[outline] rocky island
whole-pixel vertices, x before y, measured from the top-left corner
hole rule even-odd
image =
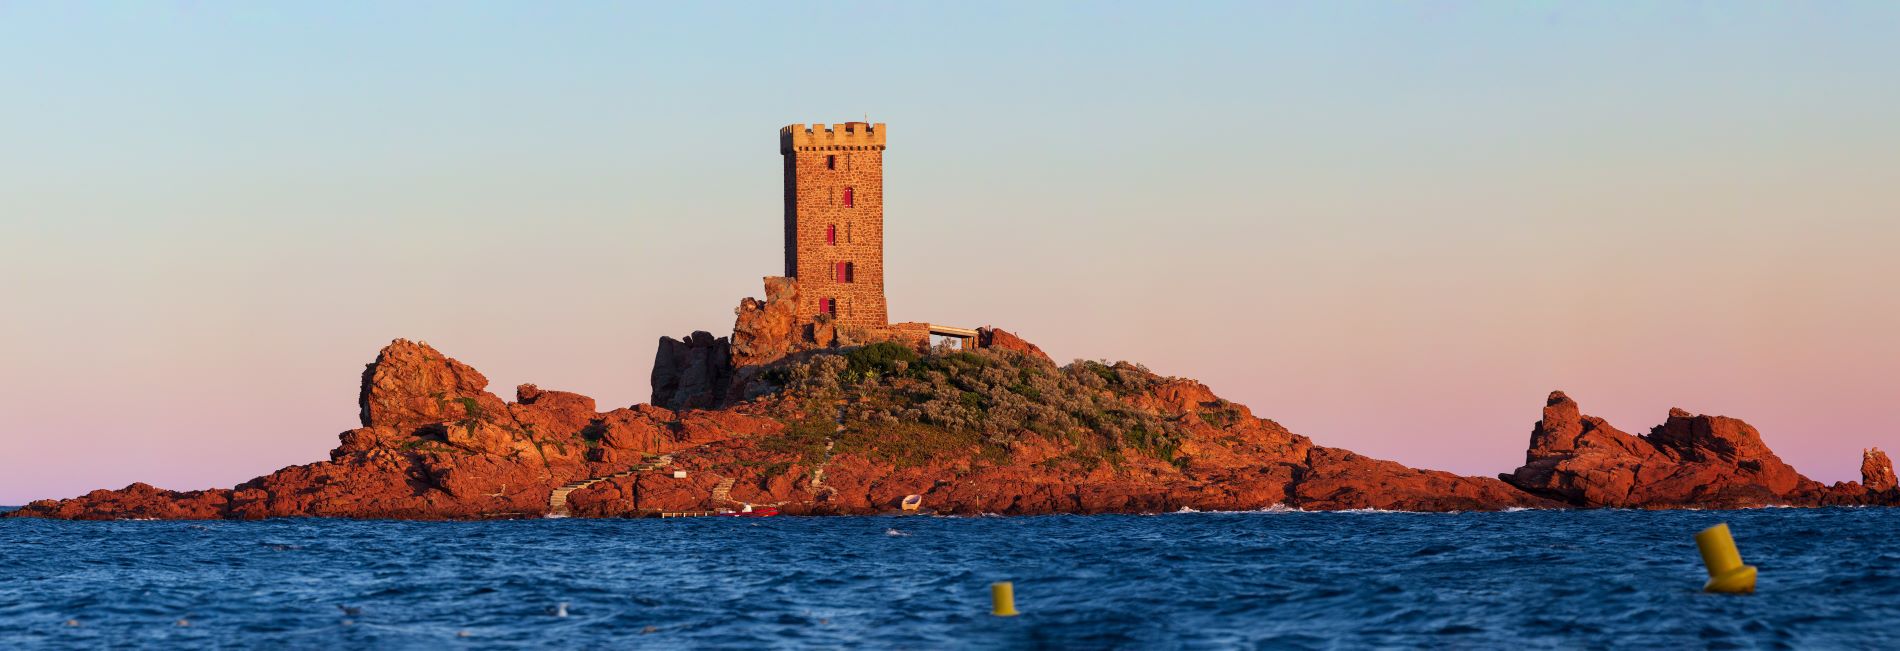
[[[1754,428],[1737,419],[1674,410],[1645,436],[1623,433],[1556,391],[1533,427],[1525,465],[1496,479],[1417,469],[1316,444],[1189,379],[1159,376],[1136,364],[1077,361],[1059,367],[1032,344],[1004,330],[983,328],[969,350],[886,341],[854,342],[851,328],[811,327],[792,318],[797,282],[773,277],[765,300],[745,299],[730,339],[699,331],[683,340],[662,339],[653,372],[655,403],[601,411],[588,396],[521,385],[510,403],[490,392],[483,374],[423,343],[396,339],[364,369],[359,402],[362,427],[344,432],[328,461],[289,467],[228,489],[176,492],[141,484],[30,504],[6,517],[191,519],[297,517],[469,519],[547,516],[618,517],[773,506],[788,514],[872,514],[898,511],[905,496],[920,495],[926,511],[948,514],[1017,514],[1296,509],[1493,510],[1512,508],[1657,508],[1900,503],[1890,460],[1878,449],[1865,452],[1862,481],[1826,486],[1804,477],[1777,457]]]

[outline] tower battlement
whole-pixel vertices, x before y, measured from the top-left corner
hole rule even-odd
[[[822,123],[789,125],[781,129],[781,154],[787,154],[797,151],[833,150],[883,150],[886,141],[885,124],[881,123],[873,124],[865,122],[849,122],[827,126]]]

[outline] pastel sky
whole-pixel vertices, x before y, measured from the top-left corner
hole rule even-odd
[[[780,125],[865,119],[887,123],[887,280],[894,319],[1010,328],[1061,358],[1127,359],[1190,378],[1322,442],[1418,466],[1487,475],[1514,469],[1548,391],[1561,388],[1626,431],[1644,432],[1673,407],[1746,418],[1788,462],[1820,481],[1855,479],[1863,446],[1900,451],[1900,3],[899,3],[884,5],[757,3],[0,3],[0,505],[145,482],[179,490],[231,485],[286,465],[318,461],[355,422],[358,373],[393,337],[423,339],[485,372],[503,397],[522,381],[596,396],[606,408],[644,401],[657,337],[731,328],[733,306],[781,268]]]

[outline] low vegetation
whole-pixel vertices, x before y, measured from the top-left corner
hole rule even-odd
[[[808,402],[802,412],[807,422],[792,423],[782,447],[802,449],[833,438],[836,453],[857,452],[904,466],[919,465],[947,454],[961,456],[974,452],[979,458],[1002,463],[1022,437],[1033,434],[1071,447],[1064,457],[1090,468],[1104,461],[1120,467],[1128,454],[1139,454],[1184,466],[1179,449],[1186,432],[1181,422],[1134,406],[1129,398],[1154,388],[1162,379],[1140,365],[1079,360],[1061,368],[1042,359],[1011,351],[932,350],[928,355],[896,343],[877,343],[834,354],[823,354],[786,362],[765,376]],[[844,401],[842,433],[834,433],[837,401]],[[1227,417],[1219,413],[1200,416],[1212,422]]]

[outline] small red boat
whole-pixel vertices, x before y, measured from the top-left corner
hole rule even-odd
[[[722,511],[717,514],[719,516],[732,517],[769,517],[778,515],[779,510],[775,507],[767,506],[754,508],[753,506],[747,504],[742,511]]]

